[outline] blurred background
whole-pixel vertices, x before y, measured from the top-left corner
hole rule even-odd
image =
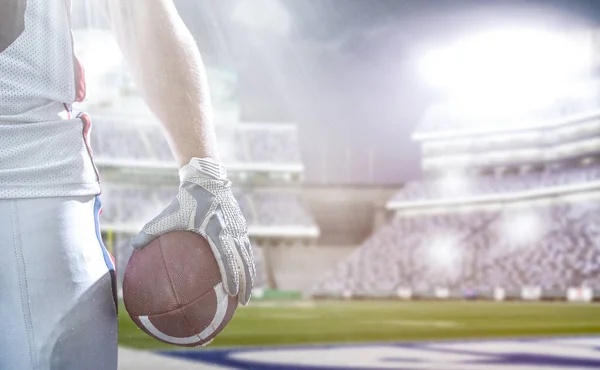
[[[180,14],[195,37],[207,67],[220,154],[229,171],[253,241],[259,274],[252,306],[240,310],[228,329],[214,343],[218,346],[297,344],[600,333],[600,308],[590,302],[600,299],[600,31],[600,4],[593,0],[554,1],[312,0],[176,0]],[[87,71],[89,98],[77,108],[89,112],[93,120],[92,145],[103,182],[102,234],[122,273],[131,252],[126,241],[173,198],[177,184],[176,166],[158,122],[150,113],[132,82],[120,53],[92,0],[73,2],[75,48]],[[151,350],[162,346],[124,324],[123,345]],[[248,366],[239,361],[238,368],[269,368],[265,364]],[[600,367],[600,355],[586,364]]]

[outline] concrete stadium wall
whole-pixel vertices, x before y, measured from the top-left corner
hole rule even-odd
[[[300,290],[305,294],[309,293],[311,288],[322,279],[324,275],[340,261],[358,247],[355,246],[287,246],[283,247],[270,247],[267,252],[269,260],[273,270],[277,288],[287,290]]]
[[[317,243],[325,246],[340,245],[359,245],[376,230],[387,222],[389,216],[385,209],[386,202],[400,189],[402,185],[379,186],[322,185],[304,184],[300,194],[303,201],[308,207],[320,229],[321,235]]]

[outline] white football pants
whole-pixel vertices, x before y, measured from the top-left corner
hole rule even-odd
[[[101,242],[98,221],[99,199],[95,196],[19,199],[0,199],[0,370],[117,370],[117,321],[113,287],[113,262]]]

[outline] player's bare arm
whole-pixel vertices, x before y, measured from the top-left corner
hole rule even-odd
[[[126,59],[135,82],[146,102],[165,128],[173,153],[181,169],[179,173],[181,182],[177,197],[161,214],[144,226],[143,230],[132,241],[133,248],[143,248],[157,238],[169,232],[185,230],[196,232],[208,240],[219,265],[225,291],[232,296],[238,295],[240,304],[246,304],[250,298],[255,272],[252,251],[248,237],[247,226],[238,204],[233,195],[226,171],[216,160],[216,142],[212,121],[211,105],[204,66],[194,39],[184,24],[171,0],[104,0],[108,20]]]
[[[178,14],[172,0],[146,0],[142,1],[120,0],[104,0],[108,21],[123,53],[131,74],[144,99],[151,110],[158,118],[166,130],[174,156],[180,167],[186,166],[192,157],[217,159],[216,147],[210,100],[204,65],[194,39]]]

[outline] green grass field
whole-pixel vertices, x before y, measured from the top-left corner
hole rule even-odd
[[[400,302],[388,301],[366,302],[305,302],[254,302],[248,307],[239,308],[233,320],[210,347],[221,346],[272,345],[415,340],[510,337],[592,334],[600,334],[600,305],[596,304],[491,302]],[[158,349],[173,348],[149,337],[136,327],[129,318],[123,306],[120,307],[120,345],[144,349]]]

